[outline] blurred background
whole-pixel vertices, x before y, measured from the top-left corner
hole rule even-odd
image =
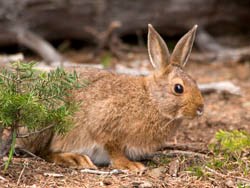
[[[250,1],[246,0],[239,1],[229,0],[178,0],[174,1],[170,0],[158,0],[154,1],[148,0],[134,1],[112,0],[0,0],[0,53],[3,55],[21,53],[27,58],[42,60],[47,64],[66,60],[81,63],[101,63],[108,67],[108,60],[112,57],[119,59],[129,58],[129,53],[135,52],[138,53],[146,49],[147,24],[151,23],[167,42],[171,51],[178,39],[194,25],[199,24],[199,30],[195,44],[195,51],[204,53],[192,56],[193,60],[205,62],[228,61],[244,61],[249,60],[250,32]],[[100,56],[99,60],[95,59]]]

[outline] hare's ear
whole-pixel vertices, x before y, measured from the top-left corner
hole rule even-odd
[[[195,34],[198,26],[196,24],[192,29],[181,38],[175,47],[173,52],[171,56],[171,63],[181,65],[179,66],[184,67],[187,62],[188,59],[192,49],[193,43],[195,38]]]
[[[170,56],[169,51],[164,41],[151,24],[148,24],[148,50],[149,56],[151,63],[155,69],[159,70],[167,66],[170,62]]]

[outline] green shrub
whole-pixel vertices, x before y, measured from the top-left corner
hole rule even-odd
[[[57,132],[62,133],[66,132],[72,125],[71,116],[77,109],[77,103],[69,100],[70,95],[69,91],[84,86],[80,84],[76,72],[70,73],[66,73],[63,69],[59,68],[53,71],[47,72],[43,72],[35,69],[35,63],[14,62],[16,63],[12,63],[11,68],[7,69],[3,69],[0,73],[0,135],[2,135],[5,128],[11,131],[10,138],[11,142],[3,141],[1,137],[0,138],[1,149],[0,156],[6,155],[9,151],[9,159],[6,165],[6,169],[11,159],[13,154],[16,137],[25,137],[31,134],[50,128]],[[22,127],[28,128],[28,133],[25,135],[20,135],[17,130]]]

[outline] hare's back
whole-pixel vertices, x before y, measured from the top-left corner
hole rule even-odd
[[[131,95],[129,94],[133,95],[141,89],[139,88],[143,88],[143,81],[142,77],[138,77],[121,74],[117,74],[109,71],[91,68],[87,68],[79,70],[79,76],[82,82],[86,83],[86,86],[74,92],[77,99],[81,99],[81,98],[85,100],[90,98],[98,100],[113,97],[123,97]]]

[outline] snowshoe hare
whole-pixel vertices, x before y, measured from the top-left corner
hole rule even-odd
[[[75,125],[69,132],[64,135],[57,135],[50,132],[45,132],[28,139],[23,139],[18,141],[19,146],[45,158],[49,161],[64,165],[85,168],[96,168],[95,165],[110,164],[115,168],[121,169],[142,170],[145,168],[143,164],[136,161],[153,152],[162,147],[170,135],[172,130],[177,126],[178,120],[185,118],[191,119],[203,114],[203,99],[195,81],[183,71],[183,69],[189,57],[195,37],[197,26],[195,26],[179,40],[171,56],[164,41],[149,23],[148,30],[148,51],[150,60],[155,70],[151,75],[145,77],[141,76],[137,76],[121,75],[101,70],[93,69],[87,69],[81,70],[80,78],[88,80],[90,84],[86,87],[72,92],[75,100],[83,101],[78,112],[75,114],[74,121]]]

